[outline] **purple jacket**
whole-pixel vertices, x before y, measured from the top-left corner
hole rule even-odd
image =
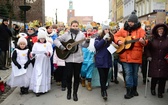
[[[111,44],[107,42],[103,39],[99,37],[98,36],[95,40],[95,41],[94,45],[96,49],[95,60],[95,66],[98,68],[108,68],[112,67],[112,58],[111,54],[107,49],[110,45]]]

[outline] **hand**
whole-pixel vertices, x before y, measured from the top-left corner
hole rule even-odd
[[[66,49],[62,44],[61,46],[60,44],[59,49],[63,50],[67,50]]]
[[[55,68],[58,68],[58,65],[57,64],[53,64]]]
[[[50,56],[50,52],[47,52],[43,54],[47,55],[45,56]]]
[[[148,61],[152,61],[152,57],[148,57],[147,59]]]
[[[30,58],[33,58],[35,55],[36,54],[30,53]]]
[[[122,41],[118,41],[118,45],[122,45],[124,43]]]
[[[28,65],[26,62],[24,65],[24,69],[25,69],[29,66]]]
[[[109,34],[107,33],[103,38],[104,40],[108,40],[106,39],[110,38]]]
[[[140,43],[145,44],[145,40],[142,38],[140,38],[139,41]]]
[[[15,65],[19,68],[17,69],[21,69],[21,65],[19,64]]]

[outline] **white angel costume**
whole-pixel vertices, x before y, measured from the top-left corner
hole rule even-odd
[[[35,62],[32,75],[31,80],[30,88],[29,89],[36,93],[44,93],[49,91],[51,87],[51,67],[50,56],[51,58],[53,51],[52,46],[49,42],[43,43],[37,42],[33,45],[32,52],[30,53],[35,54]],[[48,57],[45,53],[49,53],[48,52],[50,53]]]

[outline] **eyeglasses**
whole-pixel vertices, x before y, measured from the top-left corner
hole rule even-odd
[[[26,29],[29,30],[34,30],[32,29]]]

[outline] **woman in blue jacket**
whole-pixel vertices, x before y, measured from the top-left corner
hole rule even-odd
[[[100,79],[101,90],[101,94],[104,100],[107,100],[107,95],[106,88],[107,90],[106,84],[107,82],[109,69],[112,67],[112,58],[111,54],[107,49],[110,45],[114,39],[112,34],[110,32],[110,27],[106,25],[104,25],[102,29],[102,33],[95,39],[95,41],[94,45],[96,50],[95,59],[95,65],[97,68],[99,73]]]

